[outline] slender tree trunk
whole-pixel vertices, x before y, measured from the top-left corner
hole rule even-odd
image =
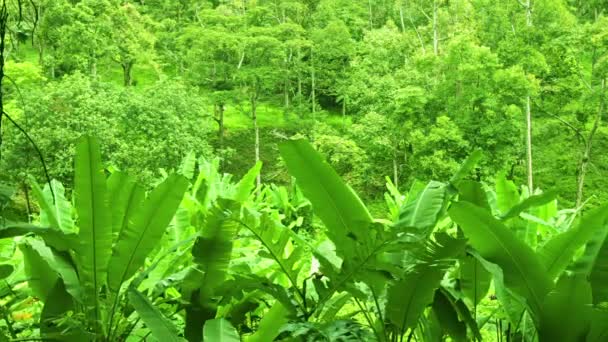
[[[124,86],[127,87],[131,86],[132,84],[131,71],[132,73],[133,62],[128,61],[130,62],[126,62],[122,63]]]
[[[97,64],[96,60],[93,60],[90,67],[91,70],[90,70],[92,78],[95,79],[97,78]]]
[[[38,45],[37,43],[38,51],[39,64],[42,68],[44,65],[44,44],[42,38],[38,39]]]
[[[302,79],[300,74],[298,74],[298,100],[300,106],[302,102]]]
[[[289,108],[290,104],[289,93],[289,80],[286,79],[284,83],[284,105],[286,109]]]
[[[532,129],[531,106],[531,98],[529,94],[526,98],[526,139],[527,161],[527,169],[528,187],[530,195],[534,194],[533,173],[533,167],[532,144]],[[527,0],[526,7],[526,25],[531,28],[532,25],[531,0]]]
[[[399,184],[399,175],[397,155],[397,150],[395,147],[393,150],[393,182],[396,188],[398,188]]]
[[[417,36],[418,39],[421,46],[423,55],[426,55],[426,50],[424,42],[420,33],[414,23],[412,19],[411,15],[408,15],[408,19]],[[402,23],[402,27],[403,25],[403,10],[404,9],[400,8],[400,12]],[[405,33],[405,28],[404,31]]]
[[[404,19],[403,7],[401,3],[399,7],[400,21],[402,32],[403,33],[407,32],[406,31]]]
[[[527,0],[526,5],[526,23],[528,27],[532,26],[532,12],[531,5],[532,7],[531,0]]]
[[[438,11],[437,0],[434,0],[433,3],[433,45],[434,55],[438,57],[438,51],[439,41],[438,32],[437,21]]]
[[[530,96],[528,95],[526,99],[526,139],[527,161],[527,170],[528,188],[531,196],[534,192],[533,181],[533,176],[532,153],[532,130],[531,113]]]
[[[313,125],[312,140],[314,140],[314,129],[316,125],[316,89],[315,91],[316,86],[315,69],[314,58],[313,49],[311,49],[311,63],[312,67],[311,76],[311,83],[312,91],[311,89],[312,101],[312,111]]]
[[[225,108],[224,103],[219,102],[217,106],[217,111],[218,133],[218,141],[219,149],[223,151],[224,145],[224,137],[225,133],[224,120],[224,114]]]
[[[345,95],[342,100],[342,115],[343,127],[347,126],[346,125],[346,108],[347,102],[346,104],[347,99]]]
[[[600,101],[599,108],[592,128],[585,142],[583,154],[580,161],[578,174],[577,185],[576,207],[579,209],[583,202],[584,186],[585,178],[592,151],[592,146],[593,140],[601,122],[601,119],[604,113],[605,101],[604,97],[605,87],[605,78],[601,82]]]
[[[255,158],[255,164],[260,160],[260,140],[258,123],[257,118],[257,94],[251,96],[251,107],[252,119],[254,128],[255,142],[254,140]],[[256,185],[259,191],[261,184],[261,172],[256,177]]]
[[[215,119],[218,124],[218,151],[221,157],[220,160],[220,170],[223,170],[224,162],[224,137],[225,133],[224,120],[224,103],[218,102],[214,107],[215,115]]]
[[[373,28],[373,17],[372,4],[372,0],[368,0],[369,14],[369,20],[370,30],[374,29]]]

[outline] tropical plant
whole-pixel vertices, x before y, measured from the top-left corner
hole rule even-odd
[[[17,225],[11,228],[18,233],[28,233],[20,242],[20,248],[24,256],[25,271],[29,278],[32,291],[44,304],[40,319],[40,333],[43,338],[67,340],[108,340],[125,339],[139,322],[130,316],[133,309],[125,299],[128,293],[145,324],[149,322],[146,301],[135,288],[129,286],[130,281],[146,263],[146,259],[152,255],[179,205],[188,183],[184,176],[172,175],[148,193],[131,177],[119,171],[113,172],[108,178],[102,163],[98,140],[84,136],[78,142],[75,163],[75,185],[73,191],[73,205],[66,199],[63,188],[59,182],[54,181],[43,191],[33,182],[34,193],[41,208],[40,227]]]

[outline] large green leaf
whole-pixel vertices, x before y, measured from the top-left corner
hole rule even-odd
[[[77,213],[77,220],[79,244],[76,248],[76,258],[81,282],[85,289],[87,302],[99,309],[98,300],[99,293],[107,278],[107,269],[112,247],[112,224],[105,176],[102,164],[99,143],[96,139],[89,137],[82,137],[79,141],[76,148],[74,190],[74,200]]]
[[[250,195],[252,191],[255,187],[255,181],[257,176],[260,172],[262,167],[262,162],[258,161],[242,178],[235,187],[235,191],[232,198],[238,203],[244,203]]]
[[[336,247],[336,253],[343,261],[342,267],[339,274],[332,273],[332,282],[330,286],[334,290],[339,288],[353,280],[361,280],[373,287],[383,286],[387,278],[378,262],[378,257],[386,246],[394,241],[394,233],[385,231],[384,226],[374,221],[365,206],[351,188],[343,182],[337,174],[312,147],[309,143],[303,140],[292,140],[280,145],[281,154],[287,164],[290,174],[296,177],[297,184],[312,204],[314,213],[321,219],[327,228],[326,233]],[[316,255],[324,269],[323,272],[334,272],[333,267],[324,267],[332,263],[326,261],[323,255]],[[334,294],[329,290],[320,301],[328,299]]]
[[[492,276],[477,259],[469,255],[465,255],[460,261],[458,281],[459,287],[466,298],[470,300],[475,308],[481,302],[488,292],[491,284]]]
[[[261,256],[274,260],[279,267],[281,271],[287,278],[293,287],[298,288],[298,275],[301,270],[300,263],[303,259],[304,251],[303,246],[298,246],[292,243],[293,234],[290,230],[283,226],[279,219],[275,217],[271,217],[270,214],[263,214],[260,220],[260,224],[256,226],[252,226],[248,227],[265,248],[260,253]]]
[[[458,318],[458,313],[450,301],[446,296],[444,292],[436,289],[432,306],[434,312],[441,325],[442,329],[450,335],[454,341],[466,341],[467,331],[467,325]]]
[[[584,341],[590,328],[592,311],[591,308],[591,288],[589,282],[581,275],[564,275],[558,282],[555,289],[547,295],[544,302],[539,331],[539,342],[545,342],[562,341],[566,342],[570,341],[575,342],[580,341]],[[564,315],[567,315],[567,319],[564,319]]]
[[[526,310],[526,299],[512,291],[505,284],[503,272],[501,268],[497,265],[488,261],[485,259],[474,250],[472,254],[484,267],[487,271],[491,273],[493,277],[493,285],[496,296],[500,304],[499,308],[504,313],[511,324],[516,326],[521,323],[522,316]]]
[[[240,205],[233,200],[219,199],[208,213],[203,226],[192,248],[192,254],[195,265],[191,268],[182,284],[182,296],[190,302],[186,312],[186,338],[190,341],[200,341],[202,332],[201,327],[208,319],[215,317],[216,311],[212,301],[216,291],[225,280],[231,257],[234,239],[239,226],[237,219]]]
[[[429,229],[434,227],[443,208],[444,203],[446,199],[446,189],[445,184],[439,182],[431,181],[418,195],[416,200],[409,202],[401,209],[399,221],[395,224],[397,227],[410,228],[415,228],[421,230]]]
[[[0,239],[8,238],[33,234],[42,237],[47,245],[61,252],[67,251],[74,248],[74,246],[78,244],[78,235],[73,233],[66,233],[57,229],[41,227],[27,223],[13,223],[9,222],[0,228]]]
[[[519,203],[520,196],[516,185],[512,181],[508,180],[504,174],[501,174],[497,176],[495,188],[496,188],[496,202],[498,209],[501,213],[506,213],[513,207]]]
[[[58,324],[70,311],[74,311],[76,307],[74,302],[74,298],[67,292],[61,279],[57,279],[54,283],[50,284],[51,290],[40,315],[40,334],[43,339],[53,341],[77,342],[94,340],[94,336],[86,332],[82,329],[82,325],[67,325],[61,326]]]
[[[133,306],[145,325],[150,331],[153,337],[158,341],[177,342],[186,341],[178,335],[178,330],[169,319],[162,314],[159,309],[154,306],[142,293],[133,288],[129,288],[128,293],[129,303]]]
[[[182,175],[189,180],[193,180],[194,174],[196,166],[196,156],[194,152],[193,151],[189,151],[186,156],[182,159],[178,172],[178,173]]]
[[[489,210],[491,208],[487,197],[487,193],[482,184],[478,182],[465,180],[458,183],[459,198],[460,200],[472,203],[480,207],[485,208]]]
[[[593,294],[593,303],[608,302],[608,288],[605,286],[608,281],[608,204],[593,210],[582,218],[579,224],[575,229],[580,231],[579,235],[571,238],[577,242],[586,241],[587,243],[583,254],[577,259],[572,268],[575,273],[585,276],[590,280]]]
[[[72,218],[72,207],[70,203],[65,197],[65,190],[62,184],[56,180],[51,180],[51,185],[53,189],[53,193],[52,194],[48,185],[42,191],[34,179],[30,177],[30,182],[35,197],[41,209],[40,218],[40,224],[43,226],[47,226],[67,232],[72,232],[74,229],[74,222]]]
[[[500,218],[504,220],[518,216],[521,213],[531,208],[541,206],[548,203],[552,201],[556,198],[557,194],[554,190],[540,194],[531,196],[527,198],[521,202],[512,207],[505,213]]]
[[[353,239],[360,240],[369,239],[368,227],[372,224],[373,220],[366,207],[352,189],[342,181],[336,172],[322,158],[306,140],[293,140],[284,142],[279,145],[281,155],[285,161],[290,174],[295,177],[298,185],[302,190],[304,194],[312,203],[314,212],[323,222],[327,228],[327,234],[337,246],[343,243],[349,244]]]
[[[245,339],[246,342],[261,342],[274,341],[279,334],[283,326],[289,322],[289,312],[281,303],[277,301],[272,306],[264,315],[258,326],[258,328],[254,334]]]
[[[201,284],[206,290],[206,295],[211,295],[214,290],[225,280],[231,257],[233,244],[239,225],[238,221],[235,218],[238,214],[240,206],[235,201],[220,199],[215,207],[210,210],[209,214],[206,219],[205,224],[201,231],[192,248],[192,254],[194,262],[198,265],[198,269],[202,271],[203,277]]]
[[[457,313],[460,321],[464,322],[466,326],[470,329],[474,339],[481,341],[482,337],[480,332],[480,328],[474,316],[472,315],[467,306],[462,299],[456,298],[456,296],[450,292],[447,288],[441,287],[438,291],[442,292],[443,296],[449,301],[451,305]]]
[[[479,149],[477,149],[470,154],[461,165],[458,171],[454,174],[450,180],[450,184],[457,184],[473,170],[483,156],[483,152]]]
[[[217,318],[206,322],[203,329],[203,342],[240,342],[240,338],[235,328],[226,320],[221,318]]]
[[[82,291],[76,270],[73,267],[70,261],[64,256],[60,255],[47,246],[42,241],[35,239],[26,239],[20,246],[23,252],[28,255],[28,259],[32,259],[32,253],[36,253],[37,255],[36,259],[40,258],[58,277],[62,279],[64,285],[67,292],[77,301],[81,301]],[[47,286],[54,284],[54,281],[47,283]],[[46,270],[41,273],[44,274]],[[37,275],[31,275],[35,277]]]
[[[125,229],[133,214],[139,210],[145,196],[143,188],[137,184],[134,178],[120,171],[115,171],[108,179],[108,191],[111,202],[112,218],[112,230],[115,240],[123,228]]]
[[[25,274],[27,277],[29,287],[35,296],[39,298],[44,302],[46,301],[46,297],[51,291],[58,278],[57,274],[40,255],[30,246],[24,243],[18,245],[23,255],[24,269]]]
[[[419,317],[427,306],[432,303],[435,291],[439,286],[447,268],[453,264],[454,260],[450,260],[464,251],[465,241],[450,238],[444,235],[439,235],[438,243],[430,241],[419,257],[420,261],[412,267],[397,281],[387,289],[386,317],[396,328],[402,336],[407,330],[416,326]]]
[[[181,175],[172,175],[154,189],[147,198],[138,212],[133,214],[132,220],[120,231],[109,262],[108,286],[115,294],[119,290],[121,285],[132,276],[142,266],[149,253],[156,247],[177,209],[188,186],[188,181]]]
[[[590,273],[591,270],[597,259],[599,250],[598,248],[604,240],[608,231],[608,204],[591,211],[583,216],[578,225],[564,232],[553,237],[540,249],[538,253],[546,268],[549,275],[552,279],[556,278],[570,264],[578,249],[589,241],[584,255],[577,262],[577,269],[583,273]]]
[[[472,245],[484,259],[499,266],[503,271],[505,285],[513,291],[526,299],[529,307],[536,317],[539,317],[544,298],[552,287],[552,282],[541,262],[530,248],[520,240],[488,211],[466,202],[452,203],[449,214],[453,221],[458,224]]]

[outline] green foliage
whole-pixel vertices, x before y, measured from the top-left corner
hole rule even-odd
[[[608,130],[605,125],[608,69],[608,8],[603,1],[540,0],[362,1],[332,0],[138,0],[6,0],[1,73],[0,211],[0,340],[128,341],[132,340],[375,341],[507,340],[512,341],[603,341],[608,331],[608,284],[607,167]]]
[[[62,340],[98,338],[109,340],[148,333],[158,339],[181,341],[232,340],[361,340],[389,341],[415,335],[424,340],[448,337],[454,340],[482,339],[489,319],[523,321],[508,335],[536,336],[543,341],[565,336],[570,340],[592,340],[603,334],[604,276],[602,266],[606,235],[604,207],[584,214],[570,230],[535,237],[542,244],[537,253],[512,228],[553,205],[553,193],[521,196],[511,182],[499,177],[496,192],[487,191],[483,184],[464,179],[474,170],[481,153],[475,152],[451,178],[450,183],[415,184],[405,196],[389,183],[388,201],[394,206],[391,221],[374,219],[358,196],[305,140],[291,140],[280,144],[280,152],[296,182],[295,192],[276,186],[258,188],[253,184],[262,167],[259,162],[238,181],[218,172],[219,161],[187,156],[179,169],[190,178],[169,174],[147,195],[132,177],[117,171],[106,177],[97,139],[84,137],[78,142],[75,169],[74,207],[67,201],[60,183],[53,180],[54,198],[47,187],[42,191],[32,180],[42,211],[38,222],[50,224],[49,229],[18,223],[4,224],[3,237],[26,235],[19,243],[31,292],[45,302],[39,315],[42,337],[53,338],[62,332]],[[304,224],[301,210],[309,205],[320,222],[312,222],[312,230],[294,230]],[[488,314],[486,294],[493,289],[499,301]],[[559,312],[576,312],[576,318],[563,325]],[[259,326],[249,322],[254,317],[260,317]],[[543,216],[547,225],[558,220]],[[8,277],[16,270],[6,265]]]
[[[176,342],[184,340],[179,337],[177,328],[165,317],[162,314],[144,295],[135,289],[130,288],[128,292],[129,300],[146,325],[151,331],[154,337],[159,340]]]
[[[159,168],[171,169],[191,150],[199,154],[208,154],[210,149],[204,142],[209,126],[208,120],[199,116],[202,109],[200,101],[187,96],[188,90],[178,82],[167,81],[139,92],[116,88],[89,79],[77,73],[51,85],[42,90],[34,88],[25,93],[26,107],[22,118],[28,122],[28,132],[43,153],[51,176],[65,182],[72,179],[72,156],[75,151],[75,130],[83,134],[95,134],[100,140],[103,155],[116,167],[129,172],[148,182],[158,173]],[[6,134],[3,146],[2,168],[14,170],[10,179],[22,181],[25,174],[33,174],[40,178],[42,171],[35,152],[22,135],[11,127]]]
[[[58,220],[56,207],[64,204],[63,189],[58,182],[53,182],[57,200],[54,204],[39,190],[40,199],[47,201],[42,208],[41,219],[53,222],[48,230],[59,233],[51,239],[44,228],[25,230],[42,237],[47,242],[30,237],[20,246],[24,254],[25,269],[35,293],[45,301],[41,321],[50,328],[41,332],[43,336],[54,333],[52,321],[61,320],[63,315],[69,311],[82,313],[85,317],[78,317],[82,325],[62,327],[71,334],[90,333],[108,339],[117,333],[114,318],[120,319],[119,299],[122,295],[121,285],[134,276],[158,243],[181,201],[187,186],[186,180],[180,176],[170,176],[153,190],[147,197],[134,202],[132,194],[135,186],[127,186],[117,189],[118,185],[135,184],[126,174],[115,174],[107,181],[101,158],[98,139],[83,137],[78,141],[75,165],[74,211],[76,218],[77,236],[70,239],[71,232],[58,223],[72,220]],[[133,296],[139,312],[152,304],[142,300],[140,292],[136,292]],[[144,321],[153,320],[156,313],[143,312]],[[121,191],[127,192],[127,196],[119,195]],[[114,225],[118,227],[114,235],[113,230]],[[109,198],[110,193],[117,196]]]

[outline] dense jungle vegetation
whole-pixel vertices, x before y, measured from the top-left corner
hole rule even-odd
[[[608,341],[608,131],[606,110],[608,67],[608,0],[0,0],[0,341],[186,341],[190,342],[351,341],[407,342],[416,341]]]

